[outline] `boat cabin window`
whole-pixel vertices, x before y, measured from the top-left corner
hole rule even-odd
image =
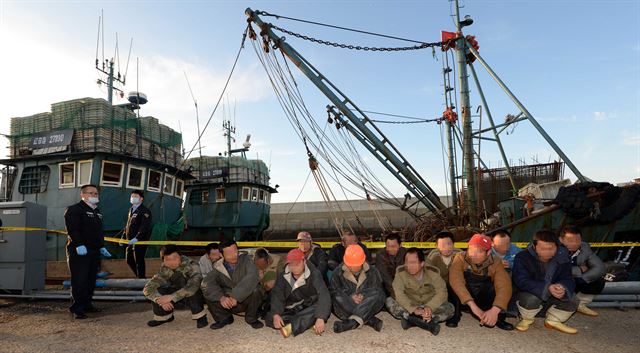
[[[243,187],[242,190],[242,201],[248,201],[250,200],[251,188],[247,187]]]
[[[82,161],[78,162],[78,186],[86,185],[91,183],[93,161],[92,160],[88,160],[86,161]]]
[[[75,187],[75,162],[68,163],[59,163],[59,187],[64,188]]]
[[[123,163],[107,161],[103,161],[102,166],[102,172],[100,185],[105,186],[111,186],[118,187],[122,186],[123,172]]]
[[[127,188],[138,189],[144,189],[145,168],[133,166],[131,164],[128,169]]]
[[[23,194],[28,194],[41,193],[46,191],[50,173],[50,168],[47,166],[32,166],[30,167],[25,167],[21,175],[21,178],[19,182],[19,192]]]
[[[222,202],[226,201],[226,193],[225,188],[217,188],[216,191],[216,202]]]
[[[184,181],[182,180],[177,179],[176,181],[176,185],[175,196],[180,197],[178,198],[183,198],[183,194],[184,190],[183,191],[184,185]]]
[[[163,189],[163,192],[166,194],[172,195],[174,192],[174,182],[175,178],[174,177],[167,174],[165,174],[165,181]]]
[[[149,176],[148,185],[147,189],[150,191],[160,192],[161,183],[162,177],[162,173],[157,171],[151,170],[149,170]]]
[[[258,189],[256,188],[252,188],[251,199],[251,201],[257,202],[258,200]]]
[[[265,193],[265,191],[261,189],[259,191],[259,201],[263,203],[266,202]]]
[[[267,192],[265,193],[266,195],[266,203],[269,204],[270,204],[271,198],[271,193]]]
[[[203,190],[202,193],[202,198],[201,200],[202,204],[210,203],[209,202],[209,191],[205,190]]]

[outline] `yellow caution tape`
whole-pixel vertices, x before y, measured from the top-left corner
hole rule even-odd
[[[293,248],[297,247],[297,241],[238,241],[238,246],[242,248],[262,247],[269,248]],[[214,241],[188,241],[156,240],[151,240],[147,241],[139,241],[134,244],[139,245],[153,245],[158,246],[165,245],[194,246],[203,247]],[[44,228],[22,227],[0,227],[0,231],[44,231],[61,235],[67,235],[67,232],[62,230],[51,230]],[[640,242],[617,242],[613,243],[597,242],[589,243],[591,247],[640,247]],[[403,246],[407,248],[412,247],[427,249],[436,248],[436,242],[402,242]],[[373,249],[384,248],[385,242],[363,242],[367,248]],[[105,241],[113,243],[128,245],[128,240],[119,238],[109,237],[104,237]],[[329,248],[340,242],[313,242],[324,248]],[[465,242],[455,242],[454,247],[462,249],[466,249],[469,245]],[[530,244],[527,242],[514,242],[513,244],[521,248],[525,248]]]

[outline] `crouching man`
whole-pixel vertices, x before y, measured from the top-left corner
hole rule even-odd
[[[331,313],[331,298],[322,275],[312,264],[308,264],[303,251],[299,249],[293,249],[287,254],[286,265],[283,272],[278,274],[275,286],[271,293],[271,310],[267,315],[266,322],[267,326],[280,330],[282,336],[286,338],[292,335],[297,336],[313,326],[317,335],[324,333],[325,324]]]
[[[514,330],[514,326],[506,321],[506,312],[512,293],[511,278],[504,267],[500,257],[491,254],[492,241],[489,237],[476,233],[469,241],[467,251],[457,254],[450,268],[449,277],[450,284],[462,304],[468,306],[474,317],[480,320],[480,324],[486,327],[497,327],[504,330]]]
[[[565,228],[561,231],[560,238],[561,243],[568,249],[572,264],[572,273],[576,286],[575,290],[577,299],[579,300],[577,311],[582,314],[593,317],[598,316],[597,312],[587,307],[593,300],[596,295],[601,293],[605,286],[604,274],[606,270],[603,262],[591,249],[588,243],[582,241],[580,228],[570,226]]]
[[[262,291],[259,281],[258,269],[248,254],[239,254],[236,241],[224,241],[219,247],[223,257],[213,264],[213,270],[202,280],[202,291],[210,312],[216,322],[209,327],[213,329],[220,329],[234,321],[233,314],[245,312],[245,321],[254,329],[258,329],[264,326],[258,319],[258,310],[262,302]]]
[[[514,285],[517,291],[517,306],[522,320],[515,326],[518,331],[525,332],[534,322],[534,318],[544,307],[548,308],[546,314],[545,327],[555,329],[564,333],[575,334],[578,330],[565,324],[577,309],[578,303],[574,293],[575,286],[572,276],[572,266],[566,248],[559,245],[558,237],[552,232],[547,230],[542,230],[535,233],[531,244],[523,251],[516,255],[512,274]]]
[[[145,296],[152,301],[152,307],[154,315],[154,319],[148,322],[148,326],[155,327],[174,320],[174,304],[182,300],[186,302],[192,313],[192,319],[197,320],[197,328],[204,328],[208,323],[202,293],[200,289],[202,278],[198,264],[186,256],[181,256],[176,246],[168,245],[160,249],[160,256],[163,262],[159,272],[146,284],[143,291]]]
[[[416,248],[408,248],[405,257],[404,266],[398,267],[393,286],[396,300],[403,310],[400,314],[402,328],[406,330],[415,325],[436,335],[440,332],[440,323],[450,319],[454,314],[454,306],[447,301],[447,285],[441,277],[437,268],[428,264],[425,260],[424,252]]]
[[[366,262],[366,256],[362,247],[357,244],[347,246],[343,258],[343,263],[336,268],[331,280],[330,288],[333,301],[333,313],[341,320],[334,323],[334,332],[338,333],[358,328],[367,325],[380,332],[384,323],[375,316],[382,309],[386,297],[384,291],[380,273]]]

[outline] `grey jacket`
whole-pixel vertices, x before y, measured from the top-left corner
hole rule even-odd
[[[251,295],[253,291],[259,288],[259,279],[258,270],[250,256],[246,254],[239,254],[235,269],[230,276],[223,264],[224,258],[220,259],[213,264],[213,269],[202,281],[201,287],[205,299],[212,302],[219,301],[222,296],[231,296],[239,302],[242,302]]]
[[[591,249],[588,243],[582,241],[580,248],[574,253],[570,253],[572,261],[572,274],[574,278],[582,278],[585,282],[590,283],[597,280],[603,276],[605,272],[605,266],[603,262]],[[583,273],[580,266],[587,266],[587,271]]]

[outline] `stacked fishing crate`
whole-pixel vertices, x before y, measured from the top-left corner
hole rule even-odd
[[[144,117],[138,118],[134,112],[125,106],[111,106],[105,99],[83,98],[51,104],[51,113],[41,113],[30,116],[11,119],[10,138],[10,158],[14,158],[29,155],[33,153],[29,148],[29,143],[32,137],[37,134],[70,129],[74,130],[70,152],[104,152],[118,154],[122,154],[163,163],[179,168],[182,161],[181,149],[182,145],[181,135],[170,128],[161,124],[154,117]]]

